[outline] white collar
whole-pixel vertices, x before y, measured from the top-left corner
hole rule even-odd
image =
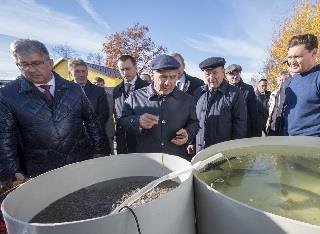
[[[137,79],[137,75],[130,81],[128,81],[124,80],[124,84],[129,84],[134,85]]]
[[[55,78],[52,72],[52,77],[50,81],[46,83],[42,84],[39,84],[33,83],[35,86],[40,87],[40,85],[50,85],[52,87],[56,86],[55,85]]]

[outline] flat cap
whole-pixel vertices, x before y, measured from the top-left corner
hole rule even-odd
[[[151,62],[150,66],[151,70],[174,70],[179,68],[180,67],[180,63],[173,57],[169,55],[163,54],[154,58]]]
[[[225,73],[235,72],[240,73],[242,71],[242,67],[240,65],[234,64],[229,65],[225,70]]]
[[[202,70],[211,69],[221,66],[224,66],[226,62],[224,58],[220,57],[210,57],[212,58],[208,58],[203,61],[199,64],[199,68]]]

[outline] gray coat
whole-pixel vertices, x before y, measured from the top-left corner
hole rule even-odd
[[[200,128],[196,138],[196,150],[197,152],[214,144],[225,141],[242,138],[246,137],[247,125],[247,112],[244,97],[242,91],[236,87],[230,85],[224,80],[215,93],[210,106],[208,103],[208,97],[209,93],[207,85],[201,87],[196,95],[197,99],[196,112],[199,120]]]
[[[137,136],[136,152],[157,152],[180,156],[187,158],[186,145],[178,146],[170,142],[175,137],[175,133],[182,128],[186,129],[190,140],[194,138],[198,130],[198,121],[195,110],[195,102],[193,97],[175,88],[171,94],[167,96],[159,96],[154,89],[152,84],[134,92],[126,100],[120,121],[128,132]],[[142,130],[139,125],[139,117],[145,113],[156,115],[160,117],[159,123],[152,128],[147,130]]]

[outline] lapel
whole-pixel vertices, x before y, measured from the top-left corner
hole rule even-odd
[[[189,88],[191,83],[189,77],[186,73],[184,73],[185,77],[185,82],[182,90],[183,92],[187,92]]]
[[[57,73],[53,72],[55,79],[55,87],[53,101],[53,105],[56,106],[61,100],[65,92],[69,87],[69,86],[68,82],[58,75]]]

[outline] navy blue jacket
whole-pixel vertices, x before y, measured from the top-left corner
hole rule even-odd
[[[261,136],[261,133],[260,128],[258,125],[257,117],[258,113],[257,105],[257,101],[254,89],[251,85],[244,83],[241,79],[236,85],[243,93],[247,109],[247,136],[245,137],[250,137]]]
[[[261,94],[260,92],[256,90],[255,94],[256,94],[257,101],[257,105],[258,113],[257,117],[259,132],[259,136],[261,136],[262,132],[266,132],[266,125],[269,115],[269,101],[271,93],[270,91],[266,91],[265,94]]]
[[[104,140],[106,144],[106,153],[109,154],[111,153],[110,147],[107,141],[106,122],[108,121],[109,117],[109,106],[107,98],[107,95],[104,89],[104,88],[97,86],[93,84],[88,80],[86,84],[83,88],[89,100],[92,105],[93,109],[100,124],[100,128],[102,129]]]
[[[185,76],[185,83],[183,89],[184,92],[193,96],[195,95],[195,91],[200,87],[204,85],[204,81],[196,77],[191,76],[185,73],[184,72]]]
[[[135,151],[136,141],[135,136],[133,135],[128,134],[118,120],[121,115],[123,109],[124,103],[126,99],[125,95],[125,91],[124,82],[123,82],[116,86],[113,91],[114,107],[114,113],[116,121],[116,133],[117,153],[120,154],[134,153],[136,150]],[[148,82],[143,80],[138,76],[134,87],[135,90],[148,86],[149,84]]]
[[[196,95],[197,100],[196,109],[197,116],[199,120],[200,129],[196,137],[196,153],[214,144],[225,141],[242,138],[246,137],[247,125],[247,112],[243,94],[241,90],[229,84],[224,80],[218,89],[214,93],[214,97],[210,106],[208,100],[209,93],[208,86],[206,85],[199,88]]]
[[[34,85],[24,77],[22,76],[0,89],[0,180],[5,181],[14,177],[14,173],[18,171],[21,167],[17,154],[18,144],[21,143],[22,147],[22,158],[25,164],[26,173],[31,176],[35,176],[50,170],[63,166],[67,164],[92,158],[93,153],[105,153],[104,143],[101,137],[101,133],[100,128],[88,99],[80,86],[74,83],[61,78],[58,74],[54,73],[55,79],[55,88],[52,106],[48,104],[43,93]]]
[[[194,138],[198,130],[198,121],[195,110],[195,102],[193,97],[175,88],[171,94],[166,96],[159,96],[154,89],[152,83],[150,85],[134,92],[127,98],[120,121],[127,131],[137,136],[136,152],[145,153],[165,153],[180,156],[188,159],[186,148],[186,145],[179,146],[170,142],[176,135],[177,131],[183,128],[188,132],[189,140]],[[159,116],[159,123],[152,128],[147,130],[140,129],[139,120],[140,116],[145,113],[147,113]]]

